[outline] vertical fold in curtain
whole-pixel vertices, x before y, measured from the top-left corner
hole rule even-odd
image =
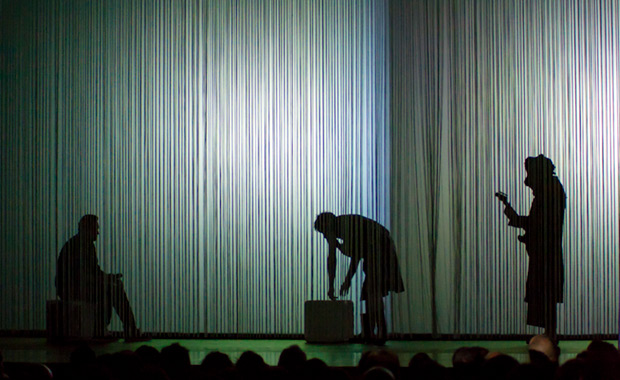
[[[314,219],[321,211],[362,214],[389,225],[389,123],[387,5],[383,0],[348,2],[294,0],[281,2],[238,1],[110,0],[93,2],[49,0],[1,1],[0,28],[0,154],[4,177],[0,185],[0,215],[4,237],[0,242],[0,330],[44,329],[46,300],[55,298],[54,280],[57,255],[65,241],[77,232],[79,217],[90,212],[100,217],[101,233],[96,245],[101,266],[107,272],[120,272],[141,328],[151,332],[274,335],[303,333],[305,300],[327,298],[326,243],[312,228]],[[363,275],[358,277],[349,297],[357,302]],[[340,257],[338,279],[342,282],[348,261]],[[115,318],[111,330],[121,329]]]
[[[392,227],[405,272],[407,291],[394,302],[396,332],[404,334],[423,333],[488,336],[537,333],[525,324],[524,288],[527,275],[527,252],[517,240],[518,230],[507,227],[502,205],[493,197],[497,190],[505,191],[520,214],[527,215],[532,199],[531,191],[523,185],[525,158],[542,154],[552,159],[568,196],[564,228],[565,301],[558,305],[560,335],[609,334],[617,330],[618,296],[618,169],[620,93],[618,59],[620,9],[615,1],[555,2],[518,2],[406,1],[394,0],[390,2],[391,49]]]

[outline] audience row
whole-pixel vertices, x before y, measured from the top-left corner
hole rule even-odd
[[[268,366],[261,356],[251,351],[246,351],[233,363],[227,354],[219,352],[210,352],[199,365],[191,365],[188,349],[178,344],[171,344],[160,351],[146,344],[134,351],[124,351],[96,356],[93,350],[85,345],[78,348],[71,354],[70,364],[55,372],[39,374],[38,378],[105,380],[145,379],[154,380],[264,380],[268,379],[281,380],[297,379],[306,380],[399,380],[415,379],[450,380],[499,380],[542,379],[571,380],[620,379],[620,354],[614,345],[600,341],[594,341],[576,357],[559,365],[559,349],[545,336],[540,335],[532,338],[529,343],[529,361],[521,364],[511,356],[479,347],[461,347],[454,352],[451,367],[443,366],[423,352],[413,356],[406,367],[401,366],[397,355],[385,348],[364,352],[356,368],[342,368],[330,367],[318,359],[308,359],[300,347],[292,346],[281,351],[277,366]],[[27,373],[11,373],[3,367],[0,354],[0,379],[17,379],[29,378]]]

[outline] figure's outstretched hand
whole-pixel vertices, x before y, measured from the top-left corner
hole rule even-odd
[[[342,296],[348,294],[349,291],[351,286],[351,282],[349,279],[345,279],[345,280],[342,284],[340,290],[340,295]]]
[[[333,301],[334,301],[338,298],[336,297],[335,297],[333,288],[331,288],[329,289],[327,294],[329,298]]]
[[[507,194],[503,192],[499,191],[495,193],[495,196],[506,206],[509,204],[507,198]]]

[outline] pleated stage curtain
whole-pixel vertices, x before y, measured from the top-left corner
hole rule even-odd
[[[64,243],[75,234],[82,214],[98,214],[101,234],[95,244],[102,269],[121,274],[141,329],[151,332],[278,336],[303,333],[305,300],[327,299],[327,242],[312,228],[316,216],[323,211],[368,216],[387,227],[394,238],[406,291],[386,299],[390,330],[400,337],[414,334],[499,336],[537,331],[526,326],[524,297],[527,255],[493,193],[504,190],[518,213],[527,214],[533,195],[523,184],[525,158],[542,153],[551,158],[568,197],[563,240],[565,275],[564,302],[558,309],[560,334],[612,334],[618,329],[618,160],[620,120],[619,76],[620,10],[615,1],[275,1],[1,0],[0,5],[0,231],[0,331],[45,329],[45,301],[55,298],[56,259]],[[348,298],[355,301],[355,317],[364,309],[359,301],[363,276],[360,266]],[[344,278],[349,259],[338,255],[336,291]],[[112,330],[120,329],[119,319],[113,319]]]
[[[395,300],[395,330],[402,333],[468,334],[503,335],[541,332],[526,325],[525,285],[528,268],[528,255],[516,236],[524,232],[508,227],[501,203],[494,196],[495,191],[504,191],[517,212],[527,216],[533,195],[523,183],[525,178],[524,161],[529,156],[544,155],[552,159],[567,196],[563,240],[564,276],[564,302],[558,306],[558,333],[574,335],[612,334],[618,331],[619,205],[618,201],[620,108],[620,8],[616,1],[392,1],[391,6],[391,40],[392,228],[406,273],[407,291]]]
[[[362,214],[389,225],[388,48],[387,4],[382,1],[343,2],[323,1],[40,1],[2,1],[1,65],[2,170],[2,213],[0,330],[44,329],[46,299],[55,299],[56,258],[64,243],[77,232],[79,217],[89,213],[99,215],[100,233],[96,246],[101,267],[108,272],[120,272],[141,329],[156,332],[240,334],[303,334],[303,305],[306,300],[327,299],[326,242],[313,228],[314,219],[321,211]],[[359,285],[349,297],[359,298]],[[121,329],[116,318],[111,329]],[[345,271],[345,258],[338,265]]]

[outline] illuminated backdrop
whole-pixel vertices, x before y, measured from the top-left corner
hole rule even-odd
[[[471,1],[391,1],[391,80],[392,186],[392,231],[406,263],[407,292],[395,304],[396,331],[499,335],[537,332],[526,326],[525,281],[527,270],[527,252],[517,240],[518,231],[507,226],[502,207],[493,194],[502,189],[518,212],[527,215],[533,196],[523,184],[525,157],[544,154],[552,159],[567,195],[564,231],[565,301],[558,308],[559,334],[610,334],[618,331],[619,182],[620,118],[620,9],[616,1]]]
[[[122,273],[141,329],[156,332],[253,334],[264,335],[303,333],[303,301],[326,298],[327,245],[311,225],[320,211],[363,214],[388,226],[395,238],[407,291],[389,300],[392,331],[401,334],[432,333],[501,335],[534,332],[525,326],[524,284],[527,260],[513,230],[508,228],[493,192],[504,190],[517,210],[526,214],[532,197],[522,183],[524,157],[544,153],[553,159],[568,196],[564,243],[566,276],[565,303],[559,308],[560,334],[616,333],[618,316],[618,197],[620,9],[614,1],[517,2],[407,1],[120,1],[0,1],[0,150],[1,183],[0,330],[44,329],[44,301],[54,298],[55,259],[63,243],[77,232],[77,220],[86,212],[100,215],[101,235],[96,245],[103,269]],[[337,284],[341,284],[348,260],[340,257]],[[358,275],[350,299],[358,300],[361,279]]]
[[[64,242],[77,232],[77,222],[85,212],[100,215],[101,235],[96,247],[104,270],[122,273],[141,328],[146,331],[272,334],[302,333],[304,300],[326,298],[326,244],[312,228],[315,215],[323,211],[362,214],[389,222],[388,91],[387,5],[382,1],[347,2],[111,1],[47,1],[3,2],[2,163],[5,175],[2,184],[2,296],[0,329],[44,329],[44,300],[54,298],[55,258]]]

